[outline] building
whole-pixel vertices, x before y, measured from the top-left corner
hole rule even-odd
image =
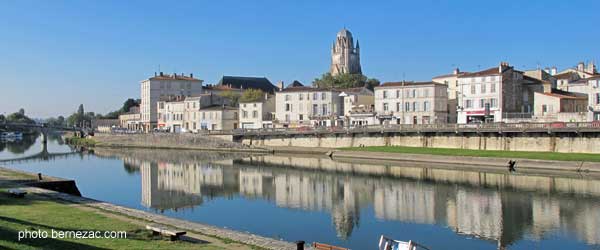
[[[556,121],[567,122],[585,122],[588,118],[587,110],[588,100],[588,96],[585,94],[568,92],[555,89],[553,89],[549,92],[539,93],[535,93],[534,102],[534,120],[541,122],[552,122]]]
[[[588,121],[600,121],[600,76],[595,76],[587,79],[589,88],[588,97]]]
[[[362,126],[375,125],[379,124],[379,120],[377,118],[376,113],[373,105],[369,106],[364,106],[360,105],[360,106],[352,108],[345,116],[347,117],[347,123],[349,127],[358,127]]]
[[[204,108],[199,111],[199,117],[196,119],[199,123],[200,127],[196,129],[192,129],[192,132],[197,132],[201,130],[232,130],[238,128],[238,108],[224,105],[217,105],[205,108]]]
[[[91,125],[94,130],[94,131],[102,133],[108,133],[112,132],[113,128],[117,128],[119,125],[119,120],[117,119],[94,119],[91,121]]]
[[[447,104],[448,98],[447,85],[434,82],[387,82],[375,88],[375,96],[374,100],[375,108],[380,124],[434,124],[447,122]]]
[[[567,73],[573,73],[577,74],[578,78],[589,78],[598,75],[598,72],[596,66],[594,62],[589,62],[587,65],[583,62],[579,62],[575,67],[566,69],[560,72],[558,72],[558,76]]]
[[[164,100],[157,103],[158,117],[158,121],[157,125],[158,129],[173,132],[196,132],[201,129],[200,118],[202,116],[201,111],[207,108],[217,106],[227,106],[230,104],[230,100],[210,92],[209,93],[186,97],[180,96],[175,96],[169,97]]]
[[[343,115],[343,98],[339,96],[341,92],[333,89],[307,87],[299,84],[289,86],[275,94],[276,103],[275,112],[276,126],[285,127],[316,126],[330,126],[337,125],[339,117]]]
[[[216,91],[224,91],[229,90],[242,91],[246,89],[257,89],[269,94],[273,94],[280,89],[275,86],[265,77],[253,77],[231,76],[223,76],[218,83],[218,84],[213,87]]]
[[[140,107],[138,106],[133,106],[132,108],[131,106],[129,112],[119,115],[119,125],[120,127],[125,129],[134,131],[141,130],[142,128],[141,122]]]
[[[346,29],[344,28],[337,33],[337,37],[332,46],[331,52],[332,54],[330,70],[331,75],[348,74],[362,74],[360,62],[360,49],[358,39],[355,47],[354,45],[352,34]]]
[[[273,128],[273,121],[275,110],[275,96],[270,96],[265,93],[265,97],[260,100],[250,101],[244,102],[240,102],[239,107],[239,123],[241,128],[248,129],[269,128]]]
[[[190,96],[202,94],[204,90],[202,86],[203,81],[193,77],[193,74],[186,76],[182,74],[176,74],[170,75],[160,72],[159,74],[142,81],[141,82],[141,92],[140,117],[143,128],[146,132],[158,127],[157,126],[158,117],[157,114],[157,102],[162,98],[170,96]]]
[[[374,109],[374,93],[371,89],[364,87],[355,88],[337,89],[342,92],[338,95],[343,98],[343,116],[339,119],[344,122],[339,125],[348,126],[359,126],[377,124],[376,121]]]
[[[533,101],[535,92],[545,92],[551,87],[543,82],[534,78],[524,75],[524,73],[516,70],[507,63],[502,62],[499,66],[476,72],[464,74],[458,77],[459,83],[458,97],[457,122],[462,124],[467,123],[495,122],[508,121],[519,121],[531,119],[533,112]]]
[[[457,97],[459,92],[458,83],[458,77],[469,72],[462,72],[457,68],[450,74],[442,75],[431,78],[433,82],[439,83],[443,84],[447,86],[448,98],[447,108],[448,112],[448,123],[456,123],[457,119],[457,110],[458,104]]]

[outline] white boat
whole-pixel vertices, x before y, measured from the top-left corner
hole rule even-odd
[[[417,250],[421,249],[430,250],[430,249],[422,245],[412,241],[405,242],[396,240],[386,237],[383,235],[381,235],[379,243],[379,250]]]

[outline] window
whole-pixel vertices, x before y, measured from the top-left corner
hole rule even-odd
[[[388,111],[389,107],[388,108],[388,103],[383,103],[383,109],[384,111]]]
[[[397,103],[396,106],[396,111],[400,112],[402,107],[401,108],[401,103]]]
[[[318,93],[313,93],[313,100],[317,100],[318,98]]]
[[[484,108],[485,106],[485,99],[480,99],[480,108]]]
[[[418,90],[414,89],[412,91],[412,96],[410,97],[414,97],[413,98],[417,96],[417,91]]]
[[[430,107],[428,106],[430,106],[428,101],[424,101],[423,104],[423,111],[429,111]]]
[[[288,122],[290,121],[290,117],[289,114],[286,114],[285,117],[285,121]]]
[[[319,114],[318,113],[318,104],[313,104],[312,114],[315,115]]]
[[[387,95],[387,91],[384,90],[383,93],[383,98],[387,98],[388,96]]]
[[[303,95],[301,92],[299,95],[299,100],[303,100]]]
[[[321,93],[321,99],[324,100],[326,99],[327,95],[326,93]]]
[[[542,105],[542,112],[544,113],[548,111],[547,106],[548,105]]]
[[[471,108],[473,107],[472,100],[466,100],[465,103],[465,107],[467,108]]]
[[[482,95],[484,93],[486,93],[486,84],[484,83],[482,84],[481,85],[481,91]]]
[[[322,114],[324,115],[328,115],[327,104],[323,104],[322,107]]]
[[[494,83],[490,84],[490,91],[491,93],[495,93],[496,91],[496,85],[497,84]]]
[[[497,106],[497,99],[495,98],[491,98],[490,101],[490,107],[492,108],[496,108]]]
[[[241,106],[244,108],[246,108],[246,104],[245,103]]]
[[[300,121],[304,120],[303,117],[303,116],[301,113],[299,116],[299,120],[302,120]]]
[[[291,111],[291,104],[285,104],[285,111]]]
[[[409,102],[405,102],[405,111],[408,111],[406,112],[410,111],[410,103]]]
[[[471,85],[471,94],[475,94],[476,92],[476,86],[475,85]]]
[[[291,98],[290,95],[285,95],[285,101],[290,101]]]
[[[596,103],[597,105],[600,104],[600,93],[596,93]]]
[[[247,118],[247,112],[248,111],[244,110],[242,112],[242,118]]]
[[[401,96],[401,92],[402,91],[398,90],[396,92],[396,98],[400,98]]]
[[[415,112],[420,111],[419,107],[419,103],[417,102],[413,102],[413,111]]]
[[[255,104],[254,102],[253,107],[256,108],[257,106],[256,102]]]
[[[255,110],[254,109],[252,116],[253,118],[257,118],[258,116],[258,112]]]

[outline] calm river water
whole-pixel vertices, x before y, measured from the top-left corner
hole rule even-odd
[[[299,240],[322,242],[357,249],[376,249],[380,234],[400,240],[414,240],[433,249],[600,249],[600,181],[587,176],[550,176],[462,171],[408,163],[399,166],[341,162],[319,157],[280,155],[256,155],[167,150],[96,149],[94,154],[73,154],[54,158],[0,163],[8,167],[55,176],[74,179],[84,196],[165,215],[291,241]],[[42,150],[39,141],[34,138],[20,143],[0,143],[0,160],[34,155]],[[48,153],[64,153],[72,151],[58,138],[50,138]]]

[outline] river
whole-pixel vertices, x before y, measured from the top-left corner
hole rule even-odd
[[[7,167],[75,180],[83,196],[174,217],[291,241],[301,240],[320,242],[357,249],[376,249],[380,234],[400,240],[412,240],[434,249],[600,249],[600,180],[584,175],[527,175],[519,173],[488,173],[433,167],[426,164],[406,163],[400,165],[370,164],[335,161],[325,157],[290,155],[258,155],[172,150],[114,149],[96,148],[94,154],[75,154],[52,158],[0,163]],[[34,155],[42,150],[39,139],[32,138],[22,142],[0,143],[0,160]],[[63,153],[73,151],[58,138],[50,137],[48,153]]]

